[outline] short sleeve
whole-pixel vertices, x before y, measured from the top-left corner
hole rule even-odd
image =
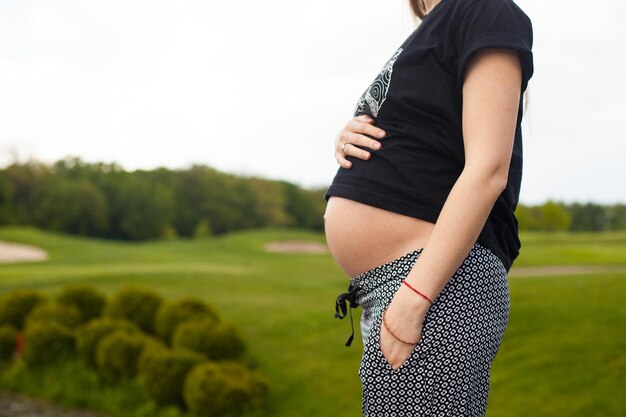
[[[509,48],[516,49],[519,53],[522,71],[521,93],[525,91],[528,83],[534,72],[532,48],[533,40],[533,32],[531,20],[512,0],[476,0],[468,6],[457,25],[456,35],[454,40],[457,57],[457,65],[458,85],[462,87],[467,66],[474,53],[481,49],[488,48]]]

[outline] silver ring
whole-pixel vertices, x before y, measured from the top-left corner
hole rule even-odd
[[[345,151],[344,149],[347,144],[348,143],[344,142],[343,143],[341,147],[342,152],[346,153],[345,152]]]

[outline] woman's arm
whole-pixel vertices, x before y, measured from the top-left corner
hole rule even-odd
[[[521,67],[517,51],[509,49],[492,49],[479,50],[468,65],[463,86],[463,103],[462,124],[465,154],[465,166],[447,198],[429,239],[406,280],[410,285],[434,300],[466,258],[479,235],[497,198],[505,188],[513,146],[521,89]],[[388,309],[385,322],[394,334],[405,340],[417,341],[421,334],[421,324],[430,306],[429,302],[402,284]],[[413,347],[399,342],[381,326],[381,349],[395,370],[409,357]]]

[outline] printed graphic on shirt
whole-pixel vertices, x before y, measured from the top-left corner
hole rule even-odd
[[[369,87],[365,91],[360,98],[355,109],[353,117],[363,114],[368,114],[374,117],[377,117],[379,111],[386,98],[391,79],[394,64],[403,49],[404,48],[399,48],[387,62]]]

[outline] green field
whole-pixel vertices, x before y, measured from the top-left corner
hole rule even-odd
[[[360,310],[355,310],[355,341],[350,349],[343,345],[350,332],[349,317],[341,321],[333,318],[335,296],[346,289],[348,280],[329,254],[283,254],[264,252],[264,242],[285,239],[305,239],[324,242],[324,235],[302,230],[266,229],[234,233],[213,240],[191,241],[176,240],[142,243],[124,243],[80,238],[40,231],[33,228],[0,228],[0,240],[37,245],[49,251],[51,258],[45,262],[0,265],[0,296],[17,287],[35,287],[52,292],[68,282],[88,282],[109,293],[129,283],[148,285],[171,299],[185,295],[199,296],[215,304],[224,320],[234,323],[242,332],[261,369],[271,380],[274,417],[360,416],[360,384],[357,373],[362,347],[358,325]],[[488,417],[542,416],[603,417],[626,415],[623,391],[626,381],[626,339],[623,332],[626,319],[626,273],[606,273],[537,277],[510,277],[511,316],[500,351],[493,365]],[[522,234],[522,253],[514,266],[571,265],[575,264],[626,265],[626,234],[544,234]]]

